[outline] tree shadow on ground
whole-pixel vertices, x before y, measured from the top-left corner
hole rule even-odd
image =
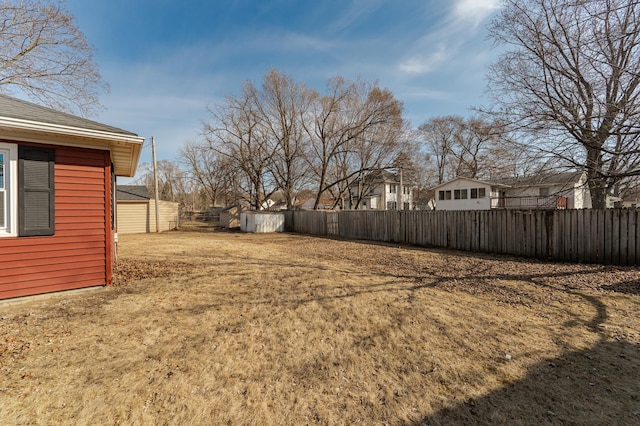
[[[568,424],[598,424],[635,425],[640,424],[640,381],[637,376],[640,369],[640,345],[621,340],[607,338],[601,330],[608,314],[605,306],[596,297],[579,293],[572,293],[581,296],[597,309],[597,313],[586,326],[601,337],[599,341],[589,349],[569,351],[559,357],[545,360],[533,366],[524,379],[514,383],[510,383],[482,397],[467,399],[410,423],[411,426],[426,425],[475,424],[563,425]],[[505,358],[502,362],[514,362]]]
[[[588,350],[570,352],[558,358],[546,360],[534,366],[523,380],[508,385],[480,398],[469,399],[408,424],[413,426],[424,425],[492,424],[521,424],[526,425],[555,424],[601,424],[634,425],[640,424],[640,381],[637,376],[640,369],[640,346],[622,341],[607,341],[603,340]]]

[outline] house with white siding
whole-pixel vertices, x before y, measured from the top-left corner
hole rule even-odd
[[[345,201],[345,209],[376,210],[411,210],[414,208],[413,201],[413,185],[407,182],[402,182],[399,176],[388,171],[384,170],[377,170],[370,173],[363,178],[355,180],[349,187],[349,195]],[[399,201],[403,204],[398,208]]]
[[[586,179],[586,172],[567,172],[565,173],[551,173],[532,176],[503,179],[491,182],[463,177],[456,178],[432,188],[435,192],[435,205],[437,210],[478,210],[501,209],[572,209],[591,208],[591,200]]]

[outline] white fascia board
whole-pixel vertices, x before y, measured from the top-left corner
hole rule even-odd
[[[5,117],[0,117],[0,126],[12,128],[18,130],[49,133],[63,135],[77,136],[77,137],[129,143],[142,145],[144,141],[143,137],[132,135],[81,128],[32,121]]]

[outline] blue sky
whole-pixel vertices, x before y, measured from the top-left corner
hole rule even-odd
[[[407,119],[416,127],[430,117],[453,114],[470,116],[470,107],[484,104],[487,66],[495,59],[496,53],[486,35],[486,25],[497,11],[500,0],[123,0],[67,0],[67,4],[90,43],[97,50],[95,60],[112,91],[101,99],[107,109],[94,119],[148,137],[155,136],[158,159],[176,160],[185,141],[198,140],[202,120],[207,118],[206,107],[220,102],[225,95],[238,93],[243,82],[250,80],[259,84],[263,75],[272,67],[322,91],[328,79],[337,75],[350,79],[377,80],[380,86],[390,89],[404,104]],[[151,162],[150,146],[145,145],[140,162]]]

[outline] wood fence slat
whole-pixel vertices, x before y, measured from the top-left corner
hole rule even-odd
[[[544,211],[540,211],[535,213],[535,217],[534,219],[537,232],[535,232],[535,236],[536,240],[535,245],[535,254],[534,254],[536,258],[544,258],[543,249],[543,242],[546,238],[546,229],[544,219]]]
[[[621,258],[621,252],[620,247],[621,237],[620,233],[621,209],[613,209],[612,214],[611,233],[611,264],[620,264]]]
[[[574,233],[575,240],[579,242],[575,247],[576,248],[575,259],[579,262],[584,262],[585,253],[584,240],[584,217],[581,210],[575,210],[576,217],[576,229]]]
[[[611,264],[612,258],[612,215],[610,211],[606,210],[600,210],[603,216],[604,228],[604,235],[603,260],[605,264]]]
[[[564,250],[563,255],[563,259],[568,261],[571,260],[571,250],[572,246],[571,231],[571,211],[566,209],[566,213],[563,217],[563,235],[562,237],[564,242],[563,247]]]
[[[595,262],[594,247],[594,235],[592,234],[593,228],[594,217],[592,209],[584,209],[585,219],[585,236],[586,254],[585,261],[591,263]]]
[[[628,264],[633,265],[637,264],[637,248],[636,244],[637,226],[637,212],[634,208],[628,211],[629,215],[628,224]]]
[[[569,236],[571,240],[570,253],[569,260],[574,262],[578,261],[578,240],[577,235],[578,229],[577,210],[568,210],[570,215],[570,222],[571,220],[570,227]]]
[[[617,263],[619,265],[628,265],[628,225],[629,217],[628,210],[619,210],[620,217],[619,230],[619,259]]]

